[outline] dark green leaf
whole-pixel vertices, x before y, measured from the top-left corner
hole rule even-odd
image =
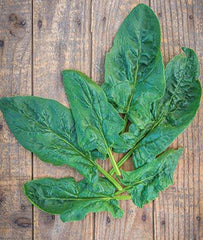
[[[182,153],[183,149],[175,150],[169,149],[160,156],[136,170],[130,172],[126,172],[122,171],[123,179],[120,180],[124,185],[128,187],[128,193],[132,195],[132,200],[138,207],[142,208],[144,204],[146,204],[158,197],[160,191],[162,191],[167,188],[173,183],[173,175],[179,159]]]
[[[78,138],[78,142],[82,149],[84,149],[88,151],[97,150],[105,156],[109,153],[109,148],[118,145],[125,147],[119,135],[124,126],[124,122],[112,105],[108,102],[105,94],[101,87],[96,84],[88,77],[80,72],[72,70],[64,70],[63,75],[64,85],[76,124],[76,129]]]
[[[94,161],[90,159],[90,156],[79,148],[76,137],[76,133],[71,111],[61,104],[53,100],[30,96],[15,96],[17,97],[3,98],[0,99],[0,109],[3,113],[6,121],[11,131],[22,146],[36,154],[43,161],[57,165],[62,165],[66,164],[71,167],[75,168],[78,172],[92,181],[97,179],[97,170],[94,165]]]
[[[113,217],[118,218],[122,218],[123,212],[120,208],[117,200],[113,199],[113,197],[115,190],[114,186],[107,180],[103,178],[99,178],[98,182],[93,185],[89,184],[86,180],[84,180],[77,182],[72,178],[55,179],[49,178],[42,179],[36,180],[29,182],[24,185],[24,191],[26,195],[31,202],[42,210],[51,214],[60,214],[62,221],[76,221],[81,220],[85,217],[88,212],[94,212],[109,211]]]
[[[173,58],[167,66],[166,69],[166,77],[167,85],[164,97],[155,104],[159,107],[155,107],[156,111],[153,110],[156,120],[154,124],[150,130],[135,147],[133,159],[136,168],[153,159],[168,147],[172,142],[192,121],[200,104],[201,94],[201,86],[199,80],[199,65],[197,57],[193,50],[187,48],[183,48],[185,54],[181,54]]]
[[[151,113],[151,103],[163,96],[165,87],[164,70],[160,48],[160,26],[157,18],[151,9],[147,6],[143,4],[140,4],[133,9],[123,22],[116,35],[113,46],[109,53],[107,53],[105,63],[105,81],[102,86],[107,95],[109,100],[121,113],[125,113],[128,119],[135,124],[139,131],[146,131],[146,128],[152,125],[153,120],[153,116]]]

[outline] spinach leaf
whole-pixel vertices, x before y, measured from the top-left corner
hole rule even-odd
[[[121,25],[115,37],[113,46],[109,53],[106,54],[105,65],[105,81],[102,86],[107,95],[110,102],[117,108],[119,112],[125,114],[125,120],[127,124],[127,119],[136,124],[136,126],[140,132],[145,132],[153,123],[153,116],[151,113],[151,103],[163,96],[165,87],[164,68],[160,48],[160,26],[157,18],[151,9],[147,6],[143,4],[140,4],[134,8]],[[115,149],[116,152],[121,152],[121,149]]]
[[[75,129],[75,124],[70,110],[58,102],[53,100],[30,96],[17,96],[8,98],[5,97],[0,99],[0,108],[9,127],[12,132],[21,145],[35,154],[44,162],[52,163],[54,165],[63,165],[65,164],[76,169],[80,173],[91,181],[96,181],[98,177],[97,170],[94,160],[92,160],[91,155],[80,148],[77,143],[77,137]]]
[[[103,178],[99,178],[98,182],[94,184],[90,184],[85,180],[77,182],[72,178],[52,179],[54,178],[43,178],[38,180],[34,180],[26,183],[24,186],[24,190],[25,194],[31,202],[33,204],[42,210],[48,213],[53,214],[60,214],[61,219],[63,222],[72,221],[76,221],[81,220],[85,217],[87,213],[92,212],[109,211],[113,217],[118,218],[122,218],[123,212],[118,205],[118,201],[113,198],[115,191],[114,186],[107,180]]]
[[[183,151],[183,149],[173,150],[171,148],[155,159],[141,167],[136,170],[130,172],[126,172],[122,171],[122,177],[121,181],[126,187],[127,192],[131,194],[133,202],[139,207],[142,208],[144,204],[146,204],[158,197],[159,192],[169,187],[169,185],[173,184],[173,175],[179,159]]]
[[[181,54],[173,58],[166,67],[166,83],[167,83],[165,95],[162,99],[155,103],[156,105],[154,113],[156,120],[154,124],[150,130],[135,147],[133,154],[134,154],[133,158],[134,164],[136,168],[150,161],[167,148],[172,142],[192,121],[199,107],[201,96],[201,86],[199,80],[199,65],[197,57],[193,50],[186,48],[182,48],[185,54]]]
[[[81,148],[87,151],[97,150],[105,156],[108,155],[112,161],[112,156],[110,148],[115,145],[119,145],[125,147],[121,137],[119,135],[123,128],[124,122],[112,105],[108,101],[103,90],[95,83],[88,77],[80,72],[72,70],[63,70],[63,76],[64,86],[68,97],[75,122],[78,139],[78,142]],[[113,162],[111,163],[115,166]]]
[[[105,94],[100,86],[99,86],[94,82],[87,76],[79,71],[69,70],[65,70],[63,73],[63,77],[64,85],[75,121],[78,138],[78,143],[80,144],[81,148],[89,151],[97,149],[100,152],[105,156],[109,153],[109,149],[116,144],[122,144],[121,139],[118,134],[121,132],[124,125],[124,122],[112,105],[108,101]]]

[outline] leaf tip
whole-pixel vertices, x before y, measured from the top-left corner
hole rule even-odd
[[[67,222],[67,221],[63,215],[62,213],[60,216],[60,218],[63,223]]]

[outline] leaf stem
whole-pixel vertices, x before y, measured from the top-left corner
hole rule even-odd
[[[129,97],[128,102],[126,108],[124,119],[125,123],[125,125],[121,133],[124,133],[126,129],[128,122],[128,117],[127,115],[129,111],[132,100],[133,100],[133,96],[134,94],[137,81],[137,77],[138,73],[139,65],[138,63],[141,56],[140,54],[138,56],[136,68],[135,73],[133,84],[131,91],[131,95]],[[140,50],[138,51],[140,52]]]
[[[109,147],[107,150],[108,151],[108,155],[111,161],[114,171],[116,174],[116,175],[121,176],[121,173],[118,167],[113,155]]]
[[[128,159],[132,154],[134,150],[134,148],[132,149],[128,152],[127,151],[126,156],[125,154],[117,164],[117,167],[121,167]],[[115,169],[113,167],[109,172],[110,175],[113,175],[115,173]]]
[[[126,113],[123,119],[125,122],[123,129],[121,132],[122,135],[125,131],[128,123],[128,120],[127,113]]]
[[[113,183],[115,187],[120,191],[124,190],[123,189],[121,185],[106,171],[98,164],[96,164],[98,170],[111,182],[112,182],[112,185]]]
[[[133,185],[125,187],[123,189],[116,192],[115,195],[116,196],[123,193],[132,188],[136,185],[137,185],[149,179],[154,177],[159,174],[159,170],[155,175],[150,176],[139,181],[134,183]],[[163,164],[164,163],[162,163],[160,167],[159,167],[160,169]]]
[[[123,189],[116,192],[115,195],[115,196],[123,193],[132,188],[132,186],[128,186],[124,188]]]
[[[130,200],[133,198],[129,195],[120,195],[118,196],[114,196],[113,198],[117,200]]]
[[[156,122],[155,123],[151,129],[149,130],[142,136],[141,137],[135,144],[133,148],[123,156],[117,164],[118,167],[120,168],[128,159],[132,154],[133,152],[136,148],[139,142],[141,142],[143,138],[145,138],[150,131],[151,131],[162,121],[163,117],[162,115],[159,120]],[[111,169],[109,172],[110,175],[113,175],[115,173],[114,169]]]

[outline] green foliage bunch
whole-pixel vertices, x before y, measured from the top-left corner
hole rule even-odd
[[[72,177],[58,179],[50,178],[42,178],[25,183],[23,188],[25,194],[31,203],[47,213],[60,215],[62,221],[77,221],[82,219],[90,212],[109,211],[115,219],[122,217],[123,211],[119,206],[119,200],[126,200],[131,199],[136,206],[141,207],[156,198],[160,192],[173,183],[173,175],[183,149],[166,149],[173,141],[192,121],[199,106],[201,95],[201,88],[199,80],[199,65],[197,57],[194,51],[186,47],[182,48],[184,53],[176,56],[164,67],[160,46],[161,35],[159,21],[151,9],[144,4],[140,4],[131,11],[118,30],[111,50],[106,54],[105,65],[105,81],[100,87],[83,73],[73,70],[64,70],[62,74],[65,89],[70,105],[69,109],[56,101],[32,96],[24,96],[4,97],[0,99],[0,108],[11,131],[22,146],[35,154],[44,162],[51,163],[56,166],[65,165],[72,167],[85,178],[78,182]],[[113,167],[109,173],[98,164],[97,159],[110,159]],[[128,172],[119,168],[132,156],[134,170]],[[111,151],[118,153],[125,153],[117,164]],[[104,177],[99,177],[98,171],[102,173]]]

